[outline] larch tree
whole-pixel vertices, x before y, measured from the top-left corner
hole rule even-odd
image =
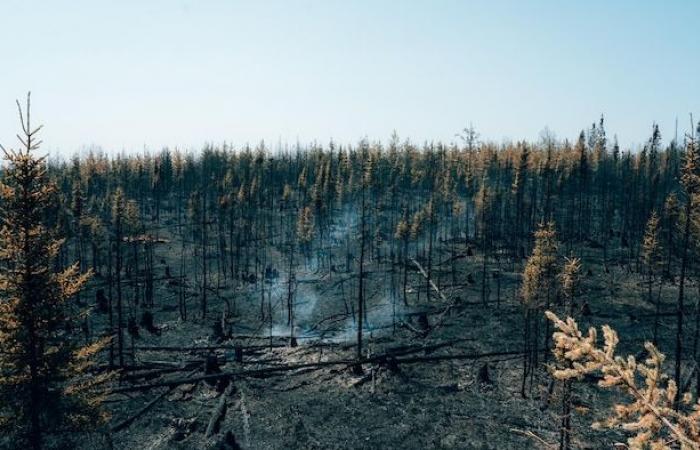
[[[25,118],[18,102],[23,134],[19,138],[23,147],[17,150],[2,148],[7,163],[0,186],[0,196],[2,200],[0,236],[0,365],[0,428],[19,447],[26,445],[37,450],[45,447],[48,434],[61,430],[84,430],[106,418],[98,408],[99,398],[94,388],[105,380],[105,375],[94,377],[87,374],[97,353],[104,345],[102,341],[81,348],[70,331],[78,319],[68,304],[84,286],[90,274],[81,274],[77,262],[61,272],[53,272],[55,259],[64,241],[56,237],[45,223],[45,212],[55,200],[56,186],[47,180],[45,157],[37,157],[34,152],[40,147],[37,134],[41,127],[32,129],[30,119],[30,98],[28,94]]]
[[[516,259],[522,257],[523,252],[520,247],[520,239],[522,234],[524,210],[524,195],[527,183],[529,157],[530,153],[528,147],[525,143],[522,147],[516,168],[513,182],[511,188],[512,195],[515,197],[515,220],[514,224],[515,228],[513,234],[512,252]]]
[[[664,277],[671,279],[672,262],[675,252],[675,238],[678,218],[680,213],[678,199],[675,193],[671,192],[667,197],[664,204],[664,232],[665,242],[666,260],[664,268]]]
[[[651,215],[648,219],[642,244],[642,251],[643,263],[645,270],[646,299],[649,304],[654,303],[653,294],[653,289],[656,279],[658,270],[661,264],[661,248],[659,236],[660,230],[660,223],[659,218],[655,211]],[[655,313],[653,333],[653,344],[657,346],[658,338],[658,331],[660,312],[660,299],[658,295],[655,304]]]
[[[402,218],[398,221],[394,235],[395,239],[401,242],[401,263],[403,271],[402,282],[402,293],[404,305],[408,306],[407,289],[408,251],[408,245],[410,234],[410,227],[408,221],[408,215],[405,210]]]
[[[300,211],[297,222],[297,238],[301,248],[307,260],[307,264],[311,253],[311,246],[315,233],[315,225],[313,211],[310,207],[306,206]]]
[[[521,394],[525,397],[525,388],[528,375],[530,375],[531,384],[538,366],[540,314],[543,308],[549,308],[553,295],[556,290],[556,269],[558,245],[554,223],[541,224],[535,235],[535,246],[524,268],[521,292],[522,303],[525,308],[523,377],[521,389]],[[545,352],[549,346],[549,324],[547,324],[545,332]]]
[[[487,185],[487,180],[485,176],[482,180],[481,187],[477,195],[475,202],[475,207],[479,218],[477,225],[478,235],[481,243],[482,261],[481,296],[483,304],[486,305],[489,296],[486,272],[488,259],[487,259],[489,236],[490,227],[489,224],[492,206],[493,198],[491,191]]]
[[[124,347],[123,330],[124,326],[123,311],[122,270],[123,262],[122,247],[124,235],[125,205],[126,205],[122,188],[116,188],[112,202],[112,216],[113,238],[114,258],[115,262],[114,267],[114,282],[116,287],[117,301],[117,318],[116,329],[119,367],[124,368]]]
[[[683,235],[681,249],[681,263],[677,305],[676,306],[676,316],[677,322],[675,348],[675,365],[674,378],[676,385],[680,387],[681,377],[681,369],[683,337],[684,302],[686,275],[689,259],[689,249],[691,234],[691,224],[696,213],[698,202],[697,195],[700,191],[700,150],[693,135],[688,140],[684,164],[681,171],[681,182],[685,196]],[[679,393],[676,398],[676,405],[680,399]]]
[[[365,274],[364,269],[367,213],[366,202],[367,191],[370,186],[371,177],[372,173],[370,167],[367,144],[363,141],[361,145],[361,167],[362,171],[360,212],[360,245],[358,287],[357,329],[357,363],[354,368],[356,372],[362,373],[362,348],[363,326],[365,310]]]
[[[573,315],[576,297],[580,283],[581,261],[577,258],[567,258],[560,277],[565,310],[566,315],[570,317]],[[560,450],[569,450],[571,447],[571,440],[572,428],[571,423],[572,407],[572,380],[568,379],[563,381],[562,392],[562,413],[561,418],[560,441],[559,446]]]
[[[588,213],[589,199],[588,195],[590,172],[590,165],[588,151],[585,144],[585,136],[583,131],[582,131],[577,142],[575,149],[578,158],[577,165],[577,179],[578,183],[577,190],[578,201],[577,240],[581,241],[584,237],[584,228],[586,233],[588,232],[585,225],[590,223],[590,217]]]
[[[653,344],[646,342],[644,346],[648,357],[643,362],[630,355],[626,357],[616,355],[619,338],[616,332],[608,325],[602,326],[603,346],[599,345],[597,329],[591,327],[585,336],[573,318],[560,319],[550,311],[546,311],[546,316],[554,324],[556,331],[553,336],[555,344],[553,352],[559,364],[551,372],[557,380],[568,381],[582,378],[587,375],[598,373],[602,375],[598,384],[602,388],[615,389],[623,392],[629,401],[615,404],[607,418],[594,424],[596,428],[620,429],[631,435],[627,440],[627,448],[634,450],[652,449],[657,450],[696,450],[700,449],[700,404],[688,393],[681,394],[681,387],[662,370],[665,357]]]

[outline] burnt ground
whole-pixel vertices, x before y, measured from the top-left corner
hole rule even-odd
[[[394,365],[385,362],[364,364],[364,374],[358,375],[350,364],[302,368],[283,372],[232,377],[225,413],[212,437],[205,437],[206,429],[226,387],[223,383],[201,381],[109,395],[107,404],[113,428],[152,401],[152,406],[127,426],[110,434],[115,449],[171,449],[234,448],[233,441],[242,449],[427,448],[462,449],[546,448],[545,442],[557,443],[560,403],[557,385],[549,396],[550,379],[543,369],[527,399],[520,395],[522,356],[516,354],[470,357],[491,353],[519,352],[522,347],[523,312],[515,294],[519,286],[521,265],[503,265],[499,300],[491,263],[489,304],[481,304],[480,254],[457,260],[458,284],[451,286],[449,264],[441,265],[441,289],[448,299],[462,299],[441,325],[422,338],[417,332],[423,324],[416,312],[427,312],[428,322],[434,325],[445,304],[436,294],[426,301],[424,277],[412,266],[409,273],[409,307],[392,293],[389,266],[374,260],[367,264],[368,323],[364,353],[369,357],[393,351],[415,359]],[[357,286],[357,275],[317,270],[312,262],[297,269],[297,347],[290,347],[285,313],[286,281],[283,256],[271,249],[268,256],[281,273],[275,281],[223,285],[210,299],[210,311],[206,320],[199,318],[192,270],[188,272],[189,320],[182,323],[176,306],[178,286],[167,280],[158,281],[153,313],[160,335],[141,329],[134,357],[126,357],[129,364],[149,369],[132,372],[116,383],[115,389],[204,374],[205,358],[214,354],[225,372],[355,358],[354,304]],[[581,328],[609,323],[621,336],[620,350],[636,354],[651,335],[654,307],[644,300],[641,276],[615,263],[604,272],[599,249],[578,249],[585,262],[579,304],[586,300],[592,313],[580,319]],[[618,394],[600,391],[594,384],[583,381],[574,384],[574,448],[610,448],[613,442],[624,441],[622,433],[593,431],[589,424],[603,416]],[[211,326],[226,308],[224,300],[235,298],[236,309],[228,321],[233,337],[222,341],[215,339]],[[166,266],[177,267],[180,252],[168,243],[156,247],[156,271],[163,274]],[[660,349],[671,354],[674,317],[664,317]],[[273,323],[259,321],[262,286],[274,305]],[[662,291],[663,311],[673,311],[676,289],[667,284]],[[82,440],[87,448],[109,448],[107,437],[99,436]],[[93,313],[91,328],[97,331],[106,325],[106,314]],[[472,355],[463,359],[416,361],[424,356]],[[447,244],[436,249],[441,261],[450,255]],[[236,362],[235,346],[243,347],[243,362]],[[192,349],[205,346],[221,346],[214,350]],[[146,350],[156,346],[173,347],[166,350]]]

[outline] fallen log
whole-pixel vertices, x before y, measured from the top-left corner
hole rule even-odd
[[[282,348],[287,346],[286,344],[244,345],[221,344],[219,345],[199,346],[189,347],[167,346],[139,346],[135,347],[136,350],[145,351],[183,352],[195,352],[221,350],[235,350],[239,348],[245,351],[252,350],[259,350],[266,349],[271,347],[276,348]]]
[[[195,377],[165,380],[148,384],[117,388],[110,391],[112,393],[118,393],[138,391],[167,386],[176,386],[180,384],[191,383],[199,381],[215,381],[227,378],[244,377],[248,376],[252,377],[264,375],[270,375],[279,372],[285,372],[308,368],[320,368],[332,366],[356,364],[356,360],[338,360],[334,361],[326,361],[314,363],[307,363],[270,367],[259,369],[253,369],[231,372],[223,372],[215,374],[203,375]]]
[[[140,379],[152,379],[169,373],[184,372],[191,369],[195,366],[200,367],[207,362],[204,360],[188,362],[181,366],[175,367],[169,367],[158,369],[148,370],[133,372],[123,375],[122,380],[127,380],[132,381]],[[266,359],[261,359],[245,361],[236,361],[236,365],[257,365],[268,364],[266,365],[280,363],[282,359],[276,358],[268,358]],[[223,364],[230,362],[225,359],[219,359],[218,363]]]
[[[373,377],[373,373],[370,372],[350,382],[348,386],[351,387],[358,387],[364,384],[369,381],[371,381]]]
[[[457,302],[454,301],[447,305],[441,313],[437,315],[437,318],[433,325],[424,333],[424,337],[437,329],[443,325],[449,313],[453,309],[457,306]]]
[[[158,369],[146,370],[142,371],[130,372],[122,376],[122,380],[126,380],[133,381],[140,379],[153,379],[165,374],[177,372],[182,372],[193,369],[193,364],[189,364],[184,366],[176,367],[170,367]],[[201,366],[201,363],[198,363],[197,366]]]
[[[420,336],[425,337],[433,331],[442,326],[449,312],[458,305],[457,297],[451,301],[448,301],[444,294],[439,289],[435,284],[432,279],[429,278],[427,273],[419,263],[415,259],[411,258],[411,260],[421,273],[430,283],[432,287],[444,302],[448,304],[440,314],[439,312],[436,322],[428,329],[419,333]]]
[[[460,342],[466,342],[473,341],[476,339],[468,338],[462,338],[444,342],[442,342],[430,345],[406,345],[385,349],[382,354],[390,356],[401,356],[409,354],[416,353],[423,351],[429,353],[441,348],[449,347]]]
[[[432,279],[429,278],[428,274],[422,266],[413,258],[411,258],[411,260],[426,280],[428,280],[431,286],[435,292],[439,295],[442,300],[446,302],[448,301],[446,297],[444,295],[439,289]]]
[[[174,386],[202,381],[216,381],[224,379],[251,377],[266,377],[302,369],[310,369],[317,370],[328,367],[339,366],[355,367],[358,363],[357,359],[343,359],[337,360],[324,361],[313,363],[305,363],[286,365],[212,374],[193,377],[165,380],[153,383],[117,388],[110,391],[112,393],[119,393],[139,391],[168,386]],[[435,362],[453,360],[471,360],[503,356],[521,355],[523,351],[507,351],[480,353],[468,353],[398,358],[391,354],[381,354],[359,360],[363,364],[371,363],[412,364],[424,362]]]
[[[175,389],[179,385],[171,385],[167,390],[160,394],[152,400],[139,410],[133,415],[125,419],[121,422],[111,428],[111,432],[117,432],[122,430],[126,428],[132,424],[136,420],[148,411],[158,402],[167,395]],[[187,375],[192,375],[197,372],[200,368],[196,368]]]
[[[463,252],[463,253],[456,254],[451,256],[445,260],[442,261],[435,264],[437,266],[442,266],[457,260],[466,258],[469,256],[467,252]]]
[[[223,418],[226,412],[227,399],[230,395],[233,389],[233,383],[229,383],[229,384],[225,391],[222,393],[209,421],[205,434],[205,438],[208,438],[212,436],[218,428],[219,423]]]
[[[288,342],[289,340],[289,336],[275,335],[235,335],[231,337],[234,340],[238,339],[245,340],[270,340],[270,339],[283,341]],[[305,340],[309,340],[318,339],[318,336],[296,336],[297,339]],[[269,347],[269,344],[265,346]]]
[[[425,331],[418,330],[409,323],[405,321],[401,320],[400,322],[399,320],[399,326],[405,328],[410,331],[419,336],[424,337],[425,333]]]
[[[517,351],[513,351],[491,352],[479,354],[453,354],[415,357],[399,358],[395,358],[395,362],[398,364],[411,364],[425,362],[435,362],[453,360],[469,360],[505,356],[509,356],[522,355],[522,350]],[[540,350],[542,353],[544,350]]]

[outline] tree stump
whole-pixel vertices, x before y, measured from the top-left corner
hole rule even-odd
[[[218,373],[222,372],[218,361],[218,357],[213,354],[209,354],[211,355],[207,355],[205,362],[205,375],[209,375]]]
[[[131,317],[128,319],[127,326],[127,330],[130,335],[135,338],[136,338],[140,337],[139,328],[139,327],[136,322],[135,318]]]
[[[235,436],[232,431],[227,431],[224,436],[220,444],[217,448],[219,450],[241,450],[240,446],[237,442]]]
[[[417,321],[418,325],[418,329],[423,332],[426,332],[430,330],[430,325],[427,314],[425,313],[419,313]]]
[[[96,292],[96,302],[98,309],[99,312],[104,313],[108,312],[109,308],[109,303],[107,297],[106,298],[104,289],[98,289]]]
[[[212,327],[212,335],[213,339],[217,342],[221,342],[223,341],[225,336],[224,331],[221,320],[219,319],[218,319],[213,322]]]
[[[493,384],[493,382],[490,377],[488,363],[484,363],[480,368],[477,375],[477,379],[479,383],[488,384]]]
[[[582,316],[590,316],[592,312],[588,304],[588,302],[584,302],[583,306],[582,304],[581,312]]]
[[[147,330],[150,334],[160,334],[160,330],[154,325],[154,317],[151,311],[143,311],[141,318],[140,325]]]

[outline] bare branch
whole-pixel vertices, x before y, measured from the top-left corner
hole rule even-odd
[[[19,102],[19,100],[16,100],[17,107],[18,109],[18,113],[20,117],[20,121],[23,131],[26,134],[24,135],[28,135],[28,131],[26,127],[25,128],[24,118],[21,105]]]

